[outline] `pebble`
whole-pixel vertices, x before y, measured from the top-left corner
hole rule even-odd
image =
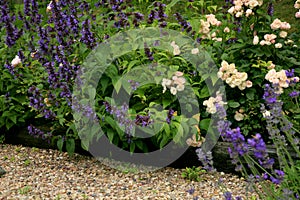
[[[240,196],[244,199],[249,199],[253,194],[258,200],[256,193],[246,193],[246,183],[244,179],[231,174],[225,174],[224,172],[206,173],[202,173],[200,177],[202,181],[198,182],[190,181],[182,178],[181,175],[184,169],[176,169],[168,167],[154,171],[146,172],[121,172],[102,164],[94,158],[76,154],[70,158],[67,153],[63,153],[55,150],[47,150],[4,144],[0,144],[0,165],[7,172],[0,179],[0,199],[10,200],[33,199],[93,199],[97,200],[108,199],[157,199],[161,200],[166,199],[183,200],[198,197],[199,200],[204,199],[224,199],[223,195],[224,191],[220,185],[220,178],[222,178],[222,185],[232,192],[233,197]],[[190,195],[187,191],[194,187],[194,193]],[[24,165],[24,160],[30,160],[29,165]]]

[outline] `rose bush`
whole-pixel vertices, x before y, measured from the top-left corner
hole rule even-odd
[[[241,158],[254,165],[265,167],[264,176],[260,175],[256,180],[267,179],[276,184],[283,182],[285,187],[292,191],[291,196],[295,197],[299,196],[298,182],[293,179],[284,179],[284,169],[287,174],[299,173],[295,167],[291,167],[293,162],[290,158],[276,170],[271,167],[273,161],[264,150],[267,143],[274,145],[280,150],[289,143],[299,156],[299,137],[300,119],[299,97],[300,51],[299,26],[292,24],[273,16],[273,3],[260,0],[245,0],[225,1],[223,7],[216,6],[210,1],[190,1],[184,2],[179,0],[156,2],[91,0],[87,1],[76,1],[55,0],[50,2],[24,0],[24,6],[9,5],[6,1],[0,1],[0,18],[1,30],[0,59],[2,75],[0,79],[0,127],[8,130],[15,126],[27,125],[30,134],[56,143],[61,150],[65,144],[70,155],[74,152],[75,142],[80,138],[84,148],[88,149],[91,139],[99,136],[99,129],[95,128],[88,138],[80,137],[85,129],[78,130],[75,123],[81,120],[99,122],[104,133],[113,144],[132,152],[146,152],[163,148],[169,141],[200,147],[205,136],[211,134],[210,126],[219,131],[222,137],[213,139],[231,142],[232,146],[229,152],[239,171],[243,169]],[[168,30],[180,32],[168,41],[158,40],[145,42],[132,51],[114,58],[103,72],[97,88],[82,87],[79,91],[95,100],[95,108],[88,103],[84,104],[73,97],[74,85],[81,85],[98,71],[84,72],[86,61],[89,55],[100,46],[111,42],[110,38],[120,33],[136,29],[143,30],[150,27],[161,30],[160,34],[166,35]],[[198,150],[199,159],[208,164],[205,153],[210,153]],[[121,98],[113,98],[113,92],[126,96],[130,99],[127,103]],[[299,18],[300,3],[295,1],[295,17]],[[151,139],[139,138],[137,134],[142,129]],[[47,124],[51,130],[40,130],[36,127],[41,124]],[[254,157],[259,160],[254,162],[249,152],[248,146],[254,148]],[[194,43],[188,45],[180,37],[188,36]],[[114,46],[116,54],[129,46]],[[110,51],[103,51],[100,55],[99,64]],[[196,63],[192,62],[197,56],[208,62]],[[132,44],[138,44],[140,37],[136,35]],[[186,102],[183,114],[179,97],[182,102]],[[280,157],[290,157],[279,152]],[[149,77],[153,77],[152,82],[147,83]],[[202,58],[209,56],[211,61]],[[212,123],[216,118],[219,124]],[[275,193],[266,193],[271,197]],[[221,92],[221,85],[225,86]]]

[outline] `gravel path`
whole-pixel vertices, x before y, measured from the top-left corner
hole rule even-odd
[[[0,200],[33,199],[91,199],[132,199],[136,200],[141,199],[192,199],[197,196],[200,199],[224,199],[222,190],[220,186],[220,179],[222,179],[222,185],[226,186],[228,191],[232,191],[233,197],[238,195],[246,199],[250,199],[250,196],[246,197],[247,186],[243,180],[235,176],[218,172],[213,174],[205,173],[201,175],[202,182],[194,182],[181,178],[182,169],[164,168],[156,171],[144,173],[138,172],[123,172],[108,167],[102,164],[94,158],[84,156],[76,154],[71,159],[66,153],[53,150],[49,150],[9,145],[0,145],[0,165],[7,173],[0,178]],[[189,194],[188,190],[194,189],[194,194]],[[253,195],[252,191],[247,193]]]

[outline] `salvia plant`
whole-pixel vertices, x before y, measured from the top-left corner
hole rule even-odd
[[[53,0],[48,2],[36,0],[24,0],[23,4],[13,4],[8,1],[0,1],[0,61],[1,65],[0,90],[0,128],[5,131],[20,126],[26,126],[29,134],[57,144],[59,149],[65,148],[72,156],[76,142],[80,140],[83,148],[88,149],[91,139],[99,136],[97,127],[90,134],[90,138],[81,137],[85,130],[77,130],[76,125],[79,121],[100,123],[103,132],[111,143],[131,152],[147,152],[162,148],[171,141],[182,145],[187,144],[197,148],[196,152],[206,171],[214,171],[212,153],[201,147],[204,137],[210,134],[211,128],[222,136],[214,139],[231,143],[228,152],[236,169],[244,175],[262,199],[299,199],[299,162],[295,159],[300,157],[299,146],[300,115],[299,100],[299,78],[300,52],[299,25],[280,19],[274,13],[274,2],[259,0],[227,0],[217,5],[212,1],[156,1],[116,0],[112,1],[100,0],[79,1],[75,0]],[[96,70],[85,71],[88,56],[107,43],[119,41],[114,36],[130,30],[143,30],[147,28],[155,28],[160,30],[161,38],[167,35],[165,30],[176,31],[171,41],[158,40],[146,41],[132,51],[111,60],[100,79],[97,88],[91,88],[85,84],[85,80],[93,80],[91,75],[100,73]],[[79,92],[93,99],[94,107],[88,103],[84,104],[73,95],[76,86],[82,86]],[[114,51],[116,55],[129,46],[114,46],[112,51],[104,50],[99,54],[103,57]],[[204,56],[201,51],[211,58],[213,62],[193,63],[193,58]],[[300,1],[294,1],[295,19],[299,18]],[[131,39],[130,48],[139,43],[141,37],[137,34]],[[269,144],[276,149],[275,158],[268,150]],[[151,136],[144,139],[137,136],[141,131]],[[234,199],[230,192],[225,192],[224,199]],[[193,41],[193,45],[186,45],[183,36]],[[107,61],[103,58],[93,65],[96,66]],[[255,185],[261,185],[263,189],[258,189]],[[224,85],[223,92],[218,86]],[[211,89],[207,85],[212,85],[216,89]],[[128,97],[129,101],[123,101],[124,97]],[[48,129],[40,128],[46,124]],[[183,111],[181,102],[185,102]],[[190,60],[185,59],[188,53]],[[93,69],[92,61],[89,68]]]

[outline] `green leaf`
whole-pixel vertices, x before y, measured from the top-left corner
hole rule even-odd
[[[58,139],[57,144],[57,148],[58,146],[59,151],[62,151],[63,147],[63,142],[64,144],[63,138],[59,138],[61,139]]]
[[[92,87],[90,87],[89,86],[88,91],[89,98],[94,99],[96,95],[96,89]]]
[[[209,91],[207,86],[206,86],[202,88],[200,92],[199,98],[205,98],[210,96]]]
[[[201,120],[199,125],[200,127],[200,131],[202,129],[207,131],[209,127],[211,119],[203,119],[204,120]]]
[[[81,140],[81,146],[84,150],[88,151],[89,144],[89,140]]]
[[[131,143],[130,146],[130,152],[133,153],[135,149],[135,143]]]
[[[136,140],[135,143],[138,148],[144,152],[148,152],[148,148],[147,148],[146,144],[145,144],[140,140]]]
[[[232,108],[236,108],[240,106],[241,105],[237,102],[233,101],[228,101],[228,106]]]
[[[169,13],[170,12],[172,7],[176,5],[180,0],[172,0],[172,2],[167,5],[166,8],[166,13]]]
[[[67,139],[66,142],[66,149],[68,153],[69,156],[72,156],[74,154],[75,150],[75,141],[72,137],[71,139]]]
[[[109,129],[108,131],[107,129],[107,136],[110,142],[111,143],[112,143],[114,136],[114,131]]]
[[[161,150],[167,143],[168,143],[170,139],[167,135],[163,135],[163,137],[160,142],[160,146],[159,144]]]
[[[179,143],[183,135],[184,131],[184,130],[180,123],[174,123],[175,127],[176,125],[177,131],[175,137],[174,136],[173,140],[175,143]]]
[[[250,100],[254,100],[255,92],[254,90],[251,90],[246,93],[246,97]]]

